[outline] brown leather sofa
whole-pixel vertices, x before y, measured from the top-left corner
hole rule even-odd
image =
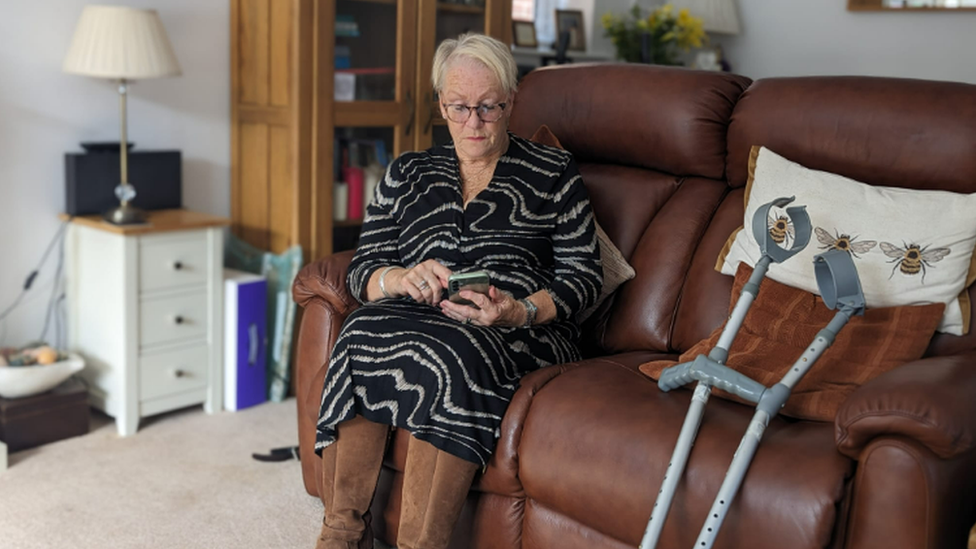
[[[502,435],[490,466],[477,480],[454,537],[454,547],[543,549],[621,548],[638,546],[689,402],[689,390],[663,393],[636,368],[652,358],[677,356],[724,322],[732,279],[713,271],[715,259],[727,237],[741,223],[749,147],[759,143],[796,162],[877,185],[976,193],[976,86],[955,83],[857,77],[784,78],[755,81],[737,75],[622,64],[548,68],[533,72],[522,82],[510,129],[527,137],[545,123],[578,160],[599,221],[638,272],[586,325],[586,361],[545,368],[525,377],[503,422]],[[976,512],[976,332],[962,337],[937,335],[923,360],[901,367],[860,387],[845,403],[833,424],[777,418],[772,422],[715,545],[720,548],[778,549],[833,548],[963,548]],[[343,283],[351,255],[343,252],[305,267],[294,284],[294,298],[304,309],[297,355],[298,409],[304,479],[309,494],[317,494],[318,462],[311,450],[324,370],[343,318],[356,306]],[[662,538],[661,548],[691,548],[753,409],[714,397],[710,402]],[[373,508],[373,527],[380,538],[394,541],[407,434],[396,432]]]

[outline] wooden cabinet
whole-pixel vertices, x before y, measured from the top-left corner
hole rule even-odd
[[[231,19],[232,53],[232,217],[234,233],[254,245],[277,252],[300,243],[308,261],[354,245],[362,216],[339,221],[334,218],[333,187],[346,179],[357,179],[356,164],[369,163],[373,169],[407,150],[421,150],[449,138],[429,81],[433,54],[440,41],[467,31],[483,32],[510,43],[511,0],[472,0],[451,2],[431,0],[232,0]]]
[[[105,223],[96,216],[73,217],[66,242],[70,348],[82,354],[87,364],[81,375],[88,383],[91,403],[116,419],[119,435],[126,436],[136,433],[139,418],[203,402],[208,414],[222,410],[222,297],[223,229],[228,219],[182,210],[150,211],[145,225],[117,226]]]

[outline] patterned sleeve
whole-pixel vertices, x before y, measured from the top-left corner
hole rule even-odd
[[[403,266],[398,251],[398,240],[400,229],[392,212],[398,191],[404,183],[401,170],[401,157],[391,163],[381,182],[377,186],[374,196],[367,208],[358,246],[347,273],[347,285],[352,295],[361,303],[366,304],[366,289],[368,282],[374,271],[385,266]]]
[[[595,302],[602,288],[603,278],[599,247],[595,227],[595,222],[587,192],[575,162],[570,160],[556,186],[557,191],[558,213],[555,231],[552,238],[555,264],[555,277],[548,290],[556,306],[557,320],[572,319]]]

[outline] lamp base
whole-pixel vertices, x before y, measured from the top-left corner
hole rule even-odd
[[[124,203],[119,206],[108,211],[103,214],[103,219],[108,222],[117,225],[139,224],[146,223],[146,215],[144,211]]]

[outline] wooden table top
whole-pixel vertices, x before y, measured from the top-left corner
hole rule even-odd
[[[115,225],[103,220],[101,215],[78,216],[71,218],[71,222],[117,234],[128,235],[144,234],[230,225],[231,220],[227,218],[181,209],[160,210],[146,211],[147,217],[147,223],[126,225]],[[58,217],[62,220],[68,220],[71,216],[61,213]]]

